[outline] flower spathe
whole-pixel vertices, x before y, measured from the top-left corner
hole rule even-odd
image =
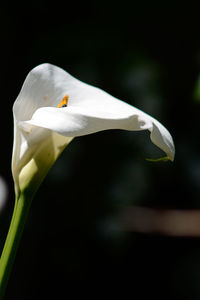
[[[152,142],[165,152],[168,158],[173,161],[175,152],[172,137],[165,127],[152,117],[138,109],[112,96],[98,88],[86,84],[76,79],[59,67],[49,64],[42,64],[33,69],[28,75],[19,94],[13,106],[14,122],[14,142],[12,162],[12,171],[17,190],[21,190],[25,188],[31,180],[38,186],[46,174],[59,155],[72,139],[74,137],[85,135],[108,129],[139,130],[149,130]]]

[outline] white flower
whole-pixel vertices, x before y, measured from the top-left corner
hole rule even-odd
[[[12,169],[17,191],[23,190],[32,180],[37,187],[45,176],[49,169],[63,150],[73,137],[81,136],[108,129],[141,130],[149,130],[152,142],[165,152],[168,158],[173,161],[175,152],[172,137],[165,127],[152,117],[138,109],[122,101],[117,99],[100,89],[84,83],[76,79],[60,68],[49,64],[42,64],[33,69],[28,75],[19,94],[13,106],[14,122],[14,142],[12,164]]]

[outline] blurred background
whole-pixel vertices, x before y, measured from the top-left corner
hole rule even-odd
[[[200,76],[199,10],[194,1],[187,5],[178,1],[157,2],[144,0],[130,2],[102,1],[78,2],[53,2],[36,0],[16,3],[16,7],[7,2],[3,3],[1,9],[1,118],[1,139],[0,174],[7,186],[6,202],[0,213],[0,248],[2,249],[12,214],[14,199],[13,183],[10,168],[13,138],[12,106],[20,90],[27,73],[38,64],[47,62],[60,66],[80,80],[99,87],[113,95],[143,110],[156,118],[168,128],[174,139],[176,147],[176,155],[174,163],[154,163],[146,161],[145,158],[156,158],[164,155],[150,141],[148,132],[107,131],[74,139],[53,167],[34,199],[10,279],[5,299],[60,299],[70,299],[72,292],[73,298],[79,295],[90,296],[95,299],[100,295],[114,297],[122,293],[123,299],[135,299],[147,296],[162,299],[200,299],[200,162],[199,123],[200,101]]]

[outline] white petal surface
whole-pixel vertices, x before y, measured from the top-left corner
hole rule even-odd
[[[65,136],[79,136],[103,130],[110,129],[143,130],[148,129],[151,133],[151,141],[163,150],[172,161],[174,158],[174,146],[172,138],[166,128],[161,125],[158,121],[136,108],[126,103],[115,98],[102,90],[82,82],[72,76],[60,68],[49,64],[44,64],[37,67],[30,72],[26,79],[14,106],[14,113],[16,117],[20,122],[20,126],[28,132],[32,129],[31,125],[46,128]],[[58,104],[67,93],[69,96],[68,108],[57,108]]]
[[[55,132],[63,136],[72,137],[84,135],[108,129],[143,130],[147,129],[151,132],[150,136],[153,143],[163,150],[172,161],[174,158],[174,146],[172,138],[167,129],[156,120],[138,109],[122,101],[117,99],[100,89],[84,83],[76,79],[60,68],[49,64],[42,64],[32,70],[28,75],[24,83],[19,95],[14,104],[13,109],[15,124],[15,137],[13,155],[13,171],[20,160],[23,164],[25,154],[28,150],[30,157],[31,153],[30,148],[34,149],[35,146],[42,141],[40,138],[45,139],[45,135],[49,136],[50,132]],[[68,106],[65,108],[57,108],[62,99],[67,94],[69,97]]]
[[[70,80],[71,76],[67,74],[64,70],[49,64],[42,64],[32,70],[28,75],[25,80],[21,90],[14,104],[13,108],[13,112],[17,120],[27,120],[31,118],[36,109],[41,108],[39,107],[53,106],[57,107],[61,99],[66,93],[67,88],[67,84]]]
[[[69,107],[62,109],[49,107],[38,109],[34,114],[31,120],[20,123],[27,131],[32,129],[30,125],[46,128],[65,136],[72,137],[80,136],[108,129],[118,129],[131,130],[135,131],[148,129],[151,133],[151,141],[163,150],[172,161],[174,157],[174,148],[173,141],[169,133],[158,121],[138,110],[130,107],[130,111],[124,112],[118,111],[118,113],[114,113],[106,111],[96,110],[91,108],[73,107]]]

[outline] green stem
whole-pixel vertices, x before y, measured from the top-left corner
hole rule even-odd
[[[32,198],[33,197],[28,197],[28,199],[26,194],[21,193],[18,197],[16,197],[15,205],[11,222],[10,226],[4,247],[1,257],[0,262],[0,300],[2,300],[4,296],[5,291],[9,277],[15,257],[17,250],[22,234],[25,223],[29,210]]]

